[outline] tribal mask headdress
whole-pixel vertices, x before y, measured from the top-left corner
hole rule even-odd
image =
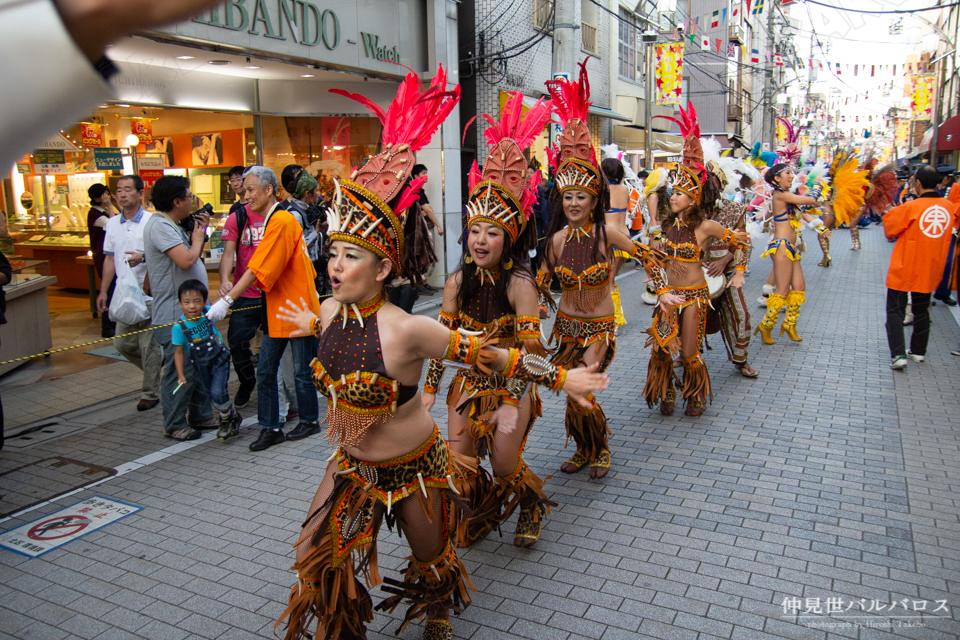
[[[706,168],[703,163],[704,157],[703,147],[700,141],[700,128],[696,110],[692,102],[688,102],[688,107],[686,111],[680,106],[681,119],[665,116],[653,116],[667,119],[677,124],[684,139],[682,162],[677,164],[677,175],[674,188],[689,196],[699,205],[701,204],[703,184],[706,174]]]
[[[551,102],[540,99],[524,113],[523,94],[511,93],[502,110],[499,121],[487,114],[480,115],[490,125],[483,133],[490,148],[481,172],[475,161],[468,175],[470,194],[466,207],[467,225],[477,222],[486,222],[498,226],[508,234],[514,247],[518,248],[518,239],[525,233],[537,196],[537,188],[541,175],[536,171],[526,180],[527,162],[523,152],[543,130],[551,115]],[[527,252],[532,246],[522,250]]]
[[[361,246],[392,262],[394,275],[404,274],[405,243],[404,230],[408,208],[419,200],[419,191],[426,178],[414,179],[407,185],[407,179],[415,163],[415,152],[425,146],[459,101],[460,85],[446,92],[447,73],[441,64],[428,89],[424,90],[417,75],[411,71],[399,86],[397,94],[385,112],[379,105],[364,96],[337,89],[329,90],[361,103],[377,116],[383,125],[381,136],[383,151],[373,157],[361,168],[354,170],[349,179],[335,182],[335,197],[328,215],[330,241],[343,241]]]
[[[571,190],[583,191],[599,197],[603,190],[603,181],[587,124],[589,108],[591,104],[589,81],[585,61],[579,64],[580,69],[577,83],[563,78],[545,82],[551,97],[554,110],[564,128],[559,138],[558,144],[559,150],[551,155],[551,163],[556,169],[556,184],[560,193]]]
[[[783,124],[787,134],[787,141],[785,145],[777,148],[776,153],[778,162],[787,164],[792,167],[796,167],[801,156],[802,152],[798,144],[801,130],[785,119],[778,117],[776,120]]]

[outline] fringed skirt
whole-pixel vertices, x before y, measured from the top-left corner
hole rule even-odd
[[[470,460],[456,459],[436,427],[426,442],[408,455],[381,462],[369,462],[355,458],[342,449],[338,450],[337,475],[331,497],[306,522],[311,521],[316,513],[327,513],[310,540],[309,549],[296,561],[297,583],[291,590],[288,607],[275,626],[289,618],[285,636],[286,640],[312,637],[321,640],[365,638],[364,624],[373,620],[373,606],[367,589],[383,583],[377,568],[377,534],[384,517],[391,530],[396,523],[396,505],[407,499],[419,499],[424,513],[443,530],[443,538],[448,540],[456,524],[453,506],[453,476],[472,470]],[[448,542],[441,556],[428,563],[421,563],[411,556],[403,581],[387,579],[384,590],[393,594],[375,608],[391,611],[405,599],[410,605],[403,625],[424,615],[431,604],[449,604],[457,614],[470,603],[468,589],[473,589],[465,570]],[[428,488],[444,492],[440,513],[434,513],[427,492]],[[364,576],[367,588],[358,578]]]

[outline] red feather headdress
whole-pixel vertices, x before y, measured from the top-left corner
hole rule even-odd
[[[545,82],[550,94],[554,110],[564,128],[558,141],[558,149],[548,151],[551,165],[556,168],[556,183],[559,190],[581,190],[598,196],[602,189],[602,177],[599,170],[595,151],[587,124],[591,104],[589,80],[585,60],[579,64],[580,69],[577,82],[561,78]]]

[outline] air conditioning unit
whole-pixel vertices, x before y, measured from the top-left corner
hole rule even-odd
[[[743,40],[743,28],[739,25],[730,25],[729,30],[729,41],[733,43],[742,44]]]
[[[741,121],[743,118],[743,110],[741,105],[731,104],[727,104],[727,121]]]

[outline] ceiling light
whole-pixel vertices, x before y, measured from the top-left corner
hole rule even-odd
[[[181,55],[183,56],[178,56],[175,58],[182,60],[187,60],[194,59],[194,56],[186,55]]]
[[[231,64],[232,63],[228,60],[221,60],[217,59],[219,60],[211,60],[206,63],[212,65],[217,66],[222,66]]]
[[[299,77],[306,78],[310,78],[314,77],[314,74],[303,74]]]
[[[118,104],[119,107],[129,108],[131,106],[128,104]]]
[[[260,66],[252,65],[248,65],[243,68],[247,69],[251,69],[252,70],[261,68]]]

